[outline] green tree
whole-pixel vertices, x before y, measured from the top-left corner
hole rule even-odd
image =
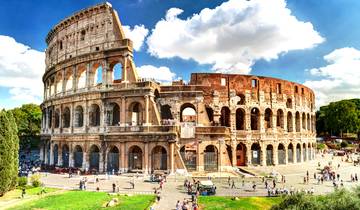
[[[0,111],[0,197],[6,192],[12,189],[16,186],[17,182],[18,166],[18,144],[17,129],[13,115],[4,111]]]
[[[18,132],[19,136],[35,136],[40,134],[41,126],[42,112],[39,105],[33,104],[25,104],[20,107],[10,110],[14,116],[18,128]]]

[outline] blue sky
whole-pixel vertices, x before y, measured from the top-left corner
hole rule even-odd
[[[192,72],[216,72],[243,73],[275,77],[302,83],[314,89],[317,96],[317,104],[322,105],[334,100],[357,97],[360,90],[360,49],[360,0],[269,0],[265,1],[255,0],[231,0],[227,1],[211,0],[114,0],[109,1],[118,12],[122,24],[129,27],[129,32],[135,32],[135,25],[147,31],[140,40],[141,48],[134,52],[135,63],[142,73],[155,71],[168,73],[169,78],[159,78],[163,80],[181,78],[188,80]],[[0,1],[0,107],[9,108],[28,102],[40,103],[42,99],[42,89],[37,83],[41,83],[41,76],[44,71],[39,63],[46,48],[45,37],[49,30],[58,22],[75,12],[103,1],[91,1],[79,0],[75,1],[35,0],[29,1],[22,0],[18,1]],[[193,30],[179,32],[167,30],[169,24],[179,24],[179,28],[198,28],[198,34],[192,34]],[[217,42],[208,46],[198,44],[197,36],[203,40],[215,35]],[[187,49],[182,49],[179,43],[186,42]],[[251,27],[251,39],[244,39],[249,33]],[[159,40],[166,42],[167,46],[160,45]],[[277,19],[277,14],[284,14],[281,19]],[[253,23],[256,25],[239,26],[243,24]],[[205,21],[203,19],[210,14],[211,18]],[[226,38],[229,33],[235,33],[230,38]],[[264,27],[255,24],[258,23],[264,23]],[[263,2],[271,2],[271,7]],[[179,38],[174,33],[183,34]],[[209,14],[204,14],[207,7]],[[225,30],[226,34],[218,35]],[[165,40],[160,38],[167,35]],[[252,45],[253,40],[258,40]],[[231,25],[228,21],[234,21]]]

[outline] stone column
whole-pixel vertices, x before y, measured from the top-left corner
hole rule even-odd
[[[121,106],[120,113],[121,111],[120,118],[120,124],[121,126],[125,126],[126,124],[126,97],[121,97]]]
[[[50,165],[53,165],[54,164],[54,160],[53,147],[53,143],[52,145],[50,140],[49,142],[50,146]]]
[[[201,148],[199,143],[197,146],[197,155],[196,153],[197,157],[196,161],[197,163],[196,162],[197,166],[197,171],[201,172],[204,171],[204,151],[201,151],[200,148]]]
[[[102,149],[100,149],[99,156],[99,171],[100,173],[104,172],[104,152],[103,154]]]
[[[277,111],[273,112],[272,119],[271,118],[272,126],[272,130],[275,134],[277,130],[277,112],[275,112]],[[281,126],[281,121],[280,124]]]
[[[251,152],[252,154],[251,148],[251,144],[247,144],[246,147],[247,148],[246,151],[246,159],[248,167],[250,165],[252,165],[251,160],[252,155]]]
[[[266,166],[266,145],[264,144],[261,145],[260,143],[261,147],[260,158],[260,165],[265,166]]]
[[[148,166],[149,162],[149,146],[147,142],[145,142],[144,145],[144,167],[143,167],[145,175],[146,174],[148,174],[148,170],[149,170]]]
[[[77,88],[77,79],[78,81],[77,74],[77,68],[75,65],[73,68],[72,76],[73,74],[73,79],[72,83],[73,81],[72,88],[73,92],[76,92]]]
[[[110,70],[107,60],[105,60],[103,61],[102,70],[102,87],[105,88],[108,86],[108,75],[109,77],[108,73]]]
[[[297,163],[297,157],[296,144],[293,143],[293,163]]]
[[[125,158],[129,155],[126,154],[125,148],[125,144],[124,142],[120,144],[120,151],[121,159],[120,157],[121,161],[121,165],[120,166],[122,167],[120,167],[122,171],[127,171],[127,165],[126,161],[127,163],[126,159],[128,158]]]
[[[285,164],[288,164],[288,147],[287,146],[283,146],[286,148],[284,148],[285,150]]]
[[[245,130],[249,130],[247,131],[251,130],[251,112],[250,114],[251,110],[250,109],[250,112],[246,111],[245,112]]]
[[[61,166],[63,165],[62,154],[62,146],[60,142],[58,145],[58,165]]]
[[[145,96],[145,121],[144,125],[148,126],[149,124],[150,126],[149,119],[149,95],[145,95],[144,98]]]
[[[62,71],[62,92],[63,96],[66,91],[66,73],[64,68]]]
[[[175,165],[174,160],[174,144],[175,144],[174,142],[170,142],[170,174],[173,174],[174,172]]]
[[[260,123],[260,128],[259,129],[261,133],[265,132],[266,131],[265,124],[264,116],[265,116],[263,112],[260,111],[260,118],[257,120],[261,120],[260,121],[259,125]]]
[[[278,147],[276,146],[274,147],[273,148],[273,163],[274,165],[278,165]]]
[[[122,65],[122,82],[126,83],[128,82],[127,67],[127,56],[125,56],[124,58],[123,56],[123,61],[124,61]]]
[[[236,143],[234,146],[233,144],[231,148],[232,152],[232,166],[235,167],[237,166],[236,151],[236,145],[237,147]]]
[[[69,148],[69,167],[73,167],[74,165],[74,161],[73,160],[74,158],[73,147],[70,143]]]

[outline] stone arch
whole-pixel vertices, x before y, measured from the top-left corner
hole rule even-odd
[[[280,143],[278,146],[278,164],[281,165],[286,164],[286,150],[284,144]]]
[[[302,129],[305,130],[306,130],[306,114],[304,113],[302,113]]]
[[[65,143],[62,147],[62,166],[65,167],[69,167],[69,146],[66,144]]]
[[[270,143],[268,146],[267,144],[266,151],[266,165],[271,166],[269,165],[274,165],[274,161],[273,159],[274,153],[273,149],[274,150],[273,146]]]
[[[142,105],[138,102],[134,102],[130,104],[129,108],[131,116],[131,125],[134,126],[142,125],[143,121],[143,114]]]
[[[108,123],[113,126],[119,125],[120,121],[120,108],[118,104],[114,102],[113,102],[109,104],[109,108],[110,108],[107,113]]]
[[[278,109],[277,111],[276,126],[282,128],[284,128],[284,113],[282,109]]]
[[[60,126],[60,111],[61,110],[57,109],[55,111],[55,128],[59,128]]]
[[[103,80],[102,82],[102,76],[103,68],[101,64],[99,63],[94,63],[91,69],[90,74],[90,80],[91,86],[95,86],[101,84],[102,84]]]
[[[292,99],[288,98],[286,102],[286,106],[288,109],[292,109]]]
[[[245,130],[245,110],[241,108],[238,108],[236,111],[236,130]]]
[[[254,165],[260,165],[260,161],[261,149],[260,145],[257,143],[253,143],[251,147],[251,164]]]
[[[206,105],[206,110],[209,121],[209,122],[213,124],[214,120],[214,112],[212,108],[210,106]]]
[[[289,132],[293,132],[293,117],[291,112],[288,112],[287,115],[287,131]]]
[[[268,128],[273,128],[272,118],[273,116],[272,110],[270,108],[266,108],[268,109],[265,109],[264,120],[265,124],[265,128],[270,129]]]
[[[260,112],[258,108],[255,107],[251,109],[251,130],[259,130],[260,128]]]
[[[221,126],[231,127],[229,126],[231,126],[230,117],[230,111],[229,107],[225,106],[224,105],[221,109],[221,113],[220,122]]]
[[[83,150],[81,146],[80,145],[76,145],[74,149],[73,155],[74,167],[78,168],[82,168],[83,162]]]
[[[303,157],[303,161],[305,162],[307,158],[307,147],[305,143],[303,143],[302,147],[303,145],[302,149],[303,147],[303,153],[302,151]]]
[[[79,65],[81,66],[78,66],[76,73],[76,85],[77,89],[81,89],[86,87],[87,83],[86,85],[86,78],[87,80],[86,73],[86,69],[84,65]]]
[[[245,99],[245,95],[241,93],[237,95],[240,99],[237,103],[237,105],[245,105],[246,101]]]
[[[99,105],[95,104],[93,104],[90,106],[89,113],[89,125],[92,126],[100,126],[100,109]]]
[[[74,126],[77,127],[83,127],[83,110],[82,106],[78,105],[78,107],[77,105],[75,109],[75,113]]]
[[[181,156],[187,170],[190,171],[194,171],[196,170],[197,152],[195,145],[192,145],[186,146],[185,145],[181,147],[180,152]]]
[[[288,146],[288,163],[293,163],[294,162],[293,157],[294,151],[294,147],[292,143],[291,142]]]
[[[161,105],[161,119],[166,120],[173,119],[173,116],[171,110],[171,106],[167,104],[163,105]]]
[[[89,167],[90,171],[99,171],[100,155],[100,150],[98,146],[97,145],[93,145],[90,147],[89,154]]]
[[[66,70],[65,73],[65,90],[68,91],[73,89],[73,77],[72,73],[73,75],[72,68],[71,70],[70,68]]]
[[[296,112],[295,117],[296,131],[296,132],[300,132],[300,113],[298,112]]]
[[[299,164],[301,161],[301,146],[299,142],[296,146],[296,160]]]
[[[143,161],[142,163],[143,156],[143,152],[142,149],[138,146],[136,145],[134,145],[130,147],[128,151],[128,158],[129,164],[128,162],[129,169],[130,171],[135,170],[142,170]]]
[[[236,165],[239,166],[245,166],[246,164],[246,145],[242,143],[239,143],[236,148],[236,162],[237,160]]]
[[[58,165],[58,153],[59,149],[58,148],[58,144],[55,144],[53,148],[53,157],[54,165]]]
[[[68,128],[70,127],[71,115],[70,109],[69,107],[65,107],[63,111],[63,128]]]
[[[196,109],[194,105],[190,103],[185,103],[181,105],[180,110],[180,122],[196,122],[197,114],[197,113]]]
[[[151,160],[152,170],[167,170],[167,153],[166,149],[162,146],[158,145],[153,148],[151,154]]]
[[[218,167],[218,149],[213,145],[207,145],[204,150],[204,170],[207,171],[217,171]]]
[[[107,154],[107,171],[113,173],[111,172],[115,172],[119,171],[119,149],[115,146],[111,146]]]
[[[63,84],[62,74],[59,72],[58,72],[55,77],[56,93],[57,94],[63,92],[63,86],[62,88]]]
[[[112,82],[115,83],[121,83],[123,75],[122,76],[123,70],[123,66],[121,62],[116,62],[118,63],[114,63],[110,65],[110,68],[112,72]]]

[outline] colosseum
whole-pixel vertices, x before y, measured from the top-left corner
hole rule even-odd
[[[150,173],[157,171],[172,173],[178,170],[200,173],[215,171],[232,171],[237,167],[258,166],[269,166],[281,164],[298,164],[314,158],[315,136],[315,99],[313,91],[303,85],[280,79],[259,76],[212,73],[192,73],[189,82],[175,81],[171,84],[163,85],[152,79],[138,77],[133,57],[132,41],[126,38],[117,13],[108,2],[79,11],[63,20],[50,30],[46,38],[46,70],[43,76],[44,88],[44,100],[41,105],[43,113],[41,141],[41,159],[45,164],[61,167],[74,167],[86,171],[111,172],[135,172]]]

